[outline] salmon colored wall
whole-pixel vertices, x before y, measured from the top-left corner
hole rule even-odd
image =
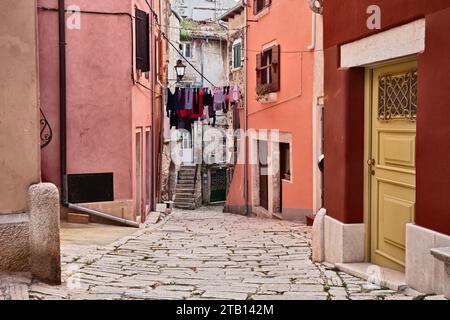
[[[242,163],[235,165],[234,170],[233,176],[227,195],[226,204],[226,210],[235,213],[246,214],[245,189],[245,165]],[[245,159],[245,154],[246,150],[245,145],[245,139],[242,137],[240,147],[239,145],[238,159]],[[244,113],[244,108],[239,109],[239,120],[240,126],[243,131],[244,128],[244,120],[245,122]]]
[[[114,172],[114,195],[116,200],[132,199],[134,190],[134,139],[136,126],[150,126],[150,101],[147,93],[133,86],[132,77],[132,41],[130,16],[121,16],[86,14],[81,13],[81,30],[70,30],[66,28],[67,46],[67,117],[68,139],[68,174],[110,172]],[[58,12],[39,11],[39,22],[41,103],[54,132],[54,138],[51,144],[42,151],[42,169],[43,179],[60,185],[59,149],[59,111]],[[83,10],[106,12],[117,12],[134,13],[132,0],[125,1],[107,0],[97,1],[83,0],[71,1],[67,0],[66,7],[74,3]],[[57,9],[58,4],[56,0],[41,0],[38,5]],[[138,4],[144,11],[149,11],[146,5]]]
[[[448,192],[450,188],[450,171],[447,165],[450,161],[450,152],[448,148],[435,146],[448,146],[450,139],[448,104],[448,93],[450,89],[447,79],[450,68],[450,59],[447,53],[450,49],[450,39],[445,31],[450,29],[450,9],[441,10],[450,7],[450,0],[423,0],[374,1],[330,0],[325,2],[324,25],[325,55],[325,204],[328,214],[346,223],[357,223],[363,221],[363,192],[362,188],[364,164],[362,155],[364,146],[363,133],[364,84],[362,69],[339,70],[339,45],[364,37],[371,33],[366,26],[366,10],[369,5],[377,4],[381,7],[382,31],[387,29],[421,17],[426,18],[426,45],[425,52],[418,55],[418,65],[419,73],[416,157],[417,164],[416,221],[418,225],[450,235],[449,201]],[[335,27],[346,24],[345,28]]]
[[[311,12],[306,1],[295,3],[295,11],[293,11],[292,2],[287,0],[272,2],[267,14],[259,18],[258,22],[249,22],[247,55],[248,71],[247,77],[248,89],[248,99],[249,129],[275,129],[292,134],[292,143],[291,147],[292,157],[292,175],[293,183],[283,183],[283,208],[307,210],[312,212],[312,112],[313,54],[307,48],[311,42]],[[280,59],[281,75],[280,90],[277,94],[277,101],[271,104],[261,104],[255,100],[256,82],[256,54],[262,50],[263,46],[273,41],[280,45],[282,54]],[[254,20],[253,7],[248,7],[247,13],[250,20]],[[251,200],[251,178],[249,184],[249,197]]]

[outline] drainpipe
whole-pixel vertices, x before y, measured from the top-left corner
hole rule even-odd
[[[316,46],[316,41],[317,37],[316,33],[317,29],[317,14],[314,12],[312,12],[312,41],[310,45],[309,45],[307,49],[310,50],[314,50]]]
[[[90,215],[109,220],[128,226],[132,227],[139,228],[139,223],[133,221],[118,217],[113,216],[99,211],[86,208],[73,204],[69,203],[67,207],[70,209],[73,209]]]
[[[126,225],[134,227],[140,227],[136,222],[113,216],[108,214],[78,206],[79,205],[70,204],[68,200],[67,179],[67,84],[66,61],[66,51],[65,0],[59,0],[58,4],[59,30],[59,61],[60,99],[60,151],[61,183],[61,203],[63,207],[76,210],[94,216],[114,221]]]
[[[245,95],[244,100],[244,120],[245,154],[244,177],[244,191],[245,207],[246,215],[250,214],[248,199],[249,199],[248,176],[248,156],[249,146],[247,134],[248,130],[248,81],[247,83],[248,75],[248,56],[247,52],[248,44],[248,9],[246,5],[245,12],[245,18],[244,41],[245,62],[244,69],[245,67],[244,74],[244,81],[245,85],[244,94]]]
[[[204,75],[204,55],[205,45],[206,37],[204,42],[203,40],[200,45],[201,57],[201,74]],[[201,79],[202,87],[204,86],[204,81],[203,76]]]
[[[59,0],[59,6],[58,10],[59,14],[59,60],[60,96],[60,159],[61,181],[61,202],[63,206],[67,207],[68,203],[67,186],[67,109],[66,75],[66,41],[65,18],[65,0]]]
[[[152,79],[151,94],[151,112],[152,120],[151,118],[152,132],[152,144],[151,148],[152,160],[152,171],[151,175],[152,181],[151,197],[152,199],[151,208],[153,212],[156,208],[156,197],[157,193],[156,190],[157,186],[156,179],[156,174],[157,166],[155,161],[157,158],[155,145],[157,140],[156,138],[155,117],[156,96],[155,92],[156,82],[156,74],[155,70],[157,61],[156,62],[155,43],[155,37],[154,26],[156,22],[155,19],[155,15],[153,11],[154,7],[154,0],[152,0],[151,3],[150,13],[151,17],[151,24],[150,31],[151,35],[150,42],[150,52],[151,66],[153,66],[151,79]],[[145,219],[145,214],[141,216]]]

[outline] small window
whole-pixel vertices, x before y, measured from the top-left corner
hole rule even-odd
[[[253,9],[254,15],[258,14],[260,12],[265,8],[270,6],[271,4],[271,0],[253,0]]]
[[[237,69],[242,67],[242,41],[240,38],[233,43],[232,52],[233,53],[232,58],[232,63],[233,69]]]
[[[279,150],[280,148],[280,171],[281,179],[289,181],[291,181],[291,174],[290,153],[290,144],[288,143],[280,143]]]
[[[189,58],[193,58],[193,44],[191,43],[183,43],[182,46],[182,52],[184,56],[184,57]]]
[[[256,56],[257,64],[256,72],[257,74],[257,86],[260,87],[267,86],[269,92],[276,92],[280,90],[280,46],[276,45],[264,51]]]

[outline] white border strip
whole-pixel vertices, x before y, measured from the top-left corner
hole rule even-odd
[[[415,54],[425,51],[425,19],[421,19],[380,33],[341,46],[341,67],[344,68],[358,67]]]

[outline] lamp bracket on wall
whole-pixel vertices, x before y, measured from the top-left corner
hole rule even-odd
[[[323,10],[324,6],[323,4],[324,0],[308,0],[309,5],[312,11],[316,13],[321,15],[323,14]]]

